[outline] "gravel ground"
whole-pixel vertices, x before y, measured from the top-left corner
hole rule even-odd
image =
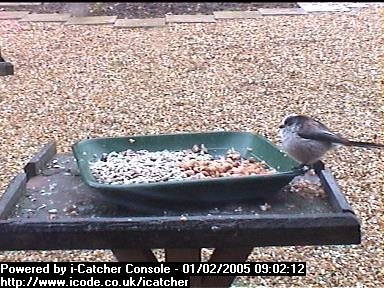
[[[27,10],[36,13],[61,13],[70,12],[85,16],[86,15],[94,16],[105,15],[116,15],[120,18],[130,18],[163,17],[167,14],[211,14],[215,11],[230,10],[236,11],[251,10],[256,10],[259,8],[294,8],[299,6],[294,2],[248,2],[244,3],[238,2],[92,2],[84,3],[45,2],[40,5],[34,6],[4,7],[3,9],[8,11],[19,10]]]
[[[0,186],[3,190],[9,181],[42,145],[52,138],[57,141],[59,151],[68,151],[73,143],[88,136],[97,137],[194,131],[237,130],[261,133],[274,142],[278,142],[277,126],[287,113],[302,113],[315,117],[346,136],[354,139],[383,141],[379,61],[381,32],[379,10],[368,9],[355,12],[286,17],[280,16],[245,20],[225,21],[214,24],[172,24],[160,29],[140,30],[115,29],[107,26],[65,26],[58,24],[0,21],[0,33],[3,38],[3,56],[15,64],[15,76],[0,77],[0,127],[2,134],[0,157],[2,164]],[[380,195],[383,185],[381,155],[379,151],[354,148],[342,148],[327,157],[325,161],[336,177],[362,224],[362,245],[268,248],[256,248],[250,258],[255,261],[307,261],[307,277],[238,277],[234,286],[321,287],[381,287],[383,283],[384,245],[379,223],[383,204]],[[0,261],[77,261],[84,260],[103,261],[115,260],[109,251],[69,251],[37,252],[1,252]]]

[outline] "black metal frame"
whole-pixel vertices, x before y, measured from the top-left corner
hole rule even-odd
[[[13,65],[9,62],[6,62],[2,56],[0,50],[0,76],[14,75],[14,69]]]

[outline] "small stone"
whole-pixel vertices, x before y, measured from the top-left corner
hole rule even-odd
[[[57,187],[57,183],[53,183],[49,185],[50,192],[51,191],[52,191],[56,189]]]
[[[77,213],[77,211],[76,211],[78,207],[76,206],[78,205],[73,205],[75,204],[71,205],[67,207],[63,208],[63,212],[71,214],[73,212]]]
[[[194,145],[193,145],[191,149],[193,151],[191,152],[197,153],[201,150],[200,149],[198,145],[196,144]]]
[[[243,210],[244,209],[240,206],[238,207],[233,211],[236,212],[242,212]]]
[[[187,216],[185,215],[181,215],[179,219],[182,221],[184,221],[188,220]]]
[[[211,226],[211,230],[213,231],[216,231],[220,229],[220,227],[218,226],[215,225]]]
[[[201,144],[200,150],[202,154],[207,153],[208,153],[208,148],[206,148],[204,144]]]
[[[265,205],[261,205],[259,206],[262,211],[267,211],[271,209],[273,207],[267,203],[263,204]]]
[[[40,210],[45,208],[47,205],[45,204],[43,204],[40,206],[35,210]]]

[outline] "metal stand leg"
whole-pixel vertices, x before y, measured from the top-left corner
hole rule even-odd
[[[252,251],[254,247],[250,247],[246,248],[239,248],[227,249],[219,248],[215,249],[213,254],[208,262],[244,262],[247,260],[248,256]],[[230,287],[236,276],[204,276],[202,282],[202,287]]]
[[[192,249],[179,249],[167,248],[169,249],[165,249],[166,257],[166,261],[169,262],[200,262],[201,260],[201,250],[200,248]],[[201,287],[202,285],[201,286],[202,277],[200,276],[191,276],[190,279],[190,287]]]
[[[114,255],[119,262],[157,262],[157,259],[151,250],[152,249],[112,249],[112,251]]]

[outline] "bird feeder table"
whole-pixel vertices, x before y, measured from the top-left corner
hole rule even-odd
[[[302,197],[296,193],[282,190],[270,203],[271,209],[264,211],[260,209],[260,203],[238,203],[217,209],[210,207],[181,214],[164,210],[161,214],[145,214],[105,201],[95,189],[87,186],[79,175],[72,153],[56,153],[56,144],[52,142],[43,147],[11,182],[0,201],[0,250],[111,249],[118,260],[130,262],[157,261],[151,249],[164,248],[166,261],[201,262],[201,248],[215,248],[209,262],[245,262],[254,247],[273,246],[357,244],[361,242],[360,223],[341,192],[334,178],[328,170],[322,170],[310,181],[321,181],[326,197]],[[235,276],[191,276],[191,287],[229,287]]]

